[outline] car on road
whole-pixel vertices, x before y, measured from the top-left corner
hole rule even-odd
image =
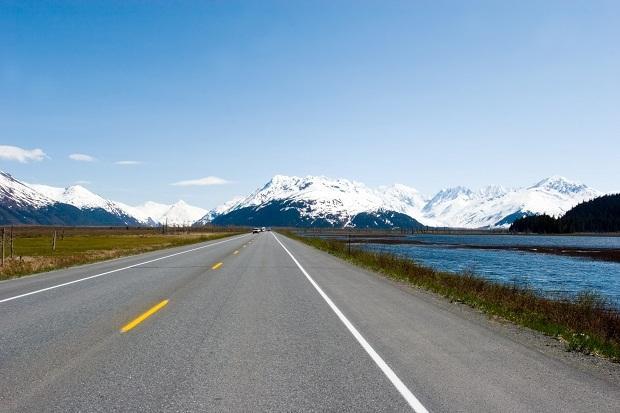
[[[262,227],[260,231],[263,232],[267,231],[266,230],[266,227]]]
[[[253,228],[252,234],[253,233],[257,233],[261,232],[260,228]]]

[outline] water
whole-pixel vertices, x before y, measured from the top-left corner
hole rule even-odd
[[[607,248],[620,249],[620,237],[560,236],[467,235],[443,235],[421,234],[403,237],[426,243],[422,245],[412,244],[363,244],[362,248],[393,253],[404,257],[411,258],[422,264],[444,271],[461,272],[470,270],[480,276],[496,281],[527,286],[545,295],[553,297],[572,297],[583,291],[594,291],[607,298],[616,306],[620,306],[620,263],[521,251],[496,249],[458,248],[459,245],[470,245],[509,247],[508,246],[593,248],[598,249]]]
[[[502,246],[503,247],[514,246],[537,247],[557,247],[593,249],[620,249],[620,237],[584,236],[555,236],[533,235],[449,235],[427,234],[415,234],[405,238],[423,242],[459,245]]]

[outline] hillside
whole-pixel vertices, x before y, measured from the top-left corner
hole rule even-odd
[[[589,201],[581,203],[570,210],[563,216],[559,218],[555,218],[545,214],[525,217],[516,221],[511,225],[510,230],[516,232],[549,233],[568,233],[591,232],[620,232],[620,194],[606,195]]]

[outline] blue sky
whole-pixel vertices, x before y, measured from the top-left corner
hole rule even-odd
[[[620,3],[616,1],[466,1],[349,1],[200,1],[196,2],[120,1],[31,2],[22,0],[0,2],[0,144],[41,150],[46,154],[26,163],[0,157],[0,168],[30,182],[64,185],[87,180],[89,189],[113,199],[135,204],[149,199],[168,203],[180,199],[208,208],[264,184],[274,174],[304,175],[309,174],[351,178],[374,186],[399,182],[429,193],[451,185],[477,187],[488,184],[522,186],[557,173],[606,191],[620,190]],[[206,179],[201,186],[170,184],[213,176],[228,182]],[[70,159],[69,154],[84,154],[95,158],[90,162]],[[117,161],[140,161],[137,165],[117,165]]]

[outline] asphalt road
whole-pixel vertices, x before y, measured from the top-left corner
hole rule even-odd
[[[120,259],[0,283],[0,410],[5,411],[357,411],[524,411],[620,412],[620,389],[617,384],[516,341],[492,328],[436,302],[406,291],[385,280],[279,234],[261,233]]]

